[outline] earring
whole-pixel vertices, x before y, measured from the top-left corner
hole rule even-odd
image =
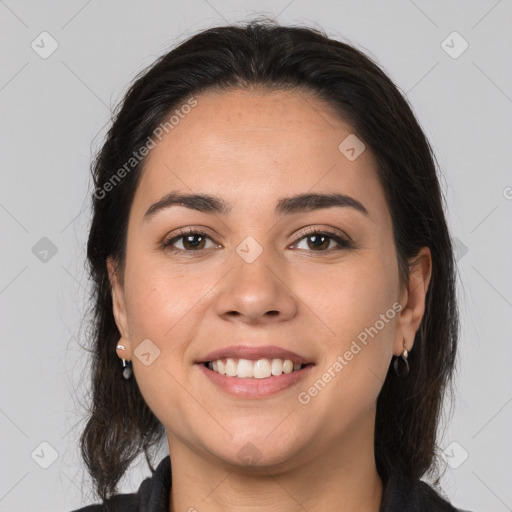
[[[132,371],[132,365],[131,361],[127,361],[123,359],[122,358],[123,370],[123,377],[127,380],[131,378],[133,372]]]
[[[406,348],[405,339],[404,340],[404,350],[401,356],[400,357],[396,357],[394,363],[394,368],[396,375],[400,378],[406,378],[409,373],[409,364],[407,359],[408,355],[408,352]],[[399,365],[399,360],[403,361],[404,369],[403,371],[399,371],[398,367]]]
[[[132,365],[131,361],[127,361],[124,359],[122,359],[123,372],[123,376],[127,381],[131,377],[133,372],[132,369]],[[125,346],[121,344],[118,344],[116,348],[117,349],[125,350]]]

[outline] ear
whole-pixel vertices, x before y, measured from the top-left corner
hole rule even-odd
[[[124,295],[124,288],[122,283],[114,260],[109,256],[107,259],[107,267],[111,291],[112,299],[113,313],[116,325],[121,335],[120,344],[124,345],[125,350],[117,350],[118,354],[121,358],[131,360],[131,346],[127,318],[126,307]]]
[[[400,303],[404,306],[399,316],[397,327],[397,333],[394,345],[394,355],[398,356],[402,355],[405,344],[408,351],[412,349],[415,335],[419,328],[425,309],[425,301],[431,277],[432,269],[431,253],[429,247],[422,247],[417,255],[409,265],[410,272],[409,281],[403,289],[401,293]]]

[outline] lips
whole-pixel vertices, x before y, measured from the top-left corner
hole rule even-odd
[[[310,375],[315,365],[311,363],[298,370],[291,373],[283,373],[282,375],[259,379],[257,378],[235,378],[225,375],[220,374],[207,368],[206,364],[197,364],[196,368],[207,380],[206,382],[212,383],[215,387],[228,395],[237,399],[263,399],[296,387]]]
[[[237,359],[257,360],[262,359],[277,359],[290,360],[294,363],[299,363],[305,365],[314,362],[292,351],[274,345],[258,346],[251,346],[240,344],[232,346],[225,347],[215,350],[200,358],[196,363],[202,364],[220,359],[230,358]]]

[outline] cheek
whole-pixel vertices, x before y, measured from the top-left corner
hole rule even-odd
[[[392,305],[396,297],[393,272],[390,268],[377,258],[362,257],[355,263],[340,264],[337,269],[331,268],[321,279],[321,286],[318,277],[313,280],[304,276],[303,285],[304,289],[311,288],[306,294],[311,299],[307,301],[314,313],[338,336],[345,338],[354,334],[353,329],[364,329],[379,319],[381,313],[385,313]]]
[[[173,294],[172,287],[166,284],[166,276],[146,263],[141,265],[131,267],[131,271],[126,281],[126,295],[127,311],[131,334],[137,338],[141,336],[149,338],[155,337],[165,329],[170,329],[169,319],[178,313],[173,311],[178,301],[170,300]],[[135,343],[139,342],[135,339]]]
[[[131,261],[126,261],[127,275],[125,286],[125,292],[130,335],[133,349],[138,353],[137,347],[144,339],[149,339],[158,347],[160,354],[155,363],[160,372],[170,371],[175,376],[185,376],[191,357],[187,350],[190,341],[199,337],[199,331],[206,315],[209,302],[208,292],[212,290],[219,278],[209,267],[192,272],[185,264],[178,269],[171,265],[160,255],[132,255]],[[153,373],[147,374],[145,367],[135,360],[134,370],[141,379],[153,380]]]
[[[127,259],[126,266],[125,292],[130,338],[132,349],[132,362],[136,380],[141,393],[149,407],[161,422],[166,424],[165,412],[176,406],[175,394],[168,390],[179,390],[179,382],[183,382],[183,329],[187,327],[187,311],[191,309],[183,290],[191,290],[182,284],[187,279],[171,277],[162,264],[157,262],[155,258],[139,256],[132,253],[131,259]],[[144,353],[151,353],[146,360],[140,355]]]
[[[320,379],[308,383],[309,388],[303,390],[311,396],[317,410],[329,410],[333,420],[329,427],[331,435],[336,435],[359,417],[369,412],[374,407],[386,375],[392,353],[393,335],[397,314],[393,306],[396,300],[393,271],[379,259],[366,254],[357,264],[342,266],[330,273],[328,278],[322,280],[323,286],[319,289],[317,279],[315,289],[306,295],[312,298],[308,304],[318,320],[317,324],[323,335],[319,368]],[[303,282],[304,287],[311,286]]]
[[[172,270],[166,262],[164,253],[150,254],[141,249],[136,251],[135,244],[126,262],[125,294],[130,327],[130,332],[150,338],[161,339],[185,313],[189,304],[189,298],[194,296],[194,283],[199,282],[187,276],[186,270],[178,272]]]
[[[393,307],[397,299],[395,280],[397,270],[391,259],[383,259],[376,253],[367,253],[352,264],[341,265],[324,280],[320,291],[316,280],[315,291],[307,294],[311,299],[308,305],[318,319],[318,327],[324,334],[321,365],[324,370],[336,374],[336,393],[341,403],[348,403],[371,400],[377,396],[386,374],[392,352],[395,326],[398,314]]]

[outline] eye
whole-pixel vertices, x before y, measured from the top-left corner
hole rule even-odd
[[[207,235],[203,232],[189,228],[190,229],[181,230],[179,235],[173,237],[162,243],[163,247],[174,252],[194,252],[204,250],[212,247],[205,247],[206,241],[209,240],[213,242],[212,238]],[[173,247],[176,242],[181,242],[183,248]]]
[[[190,228],[178,231],[180,234],[167,240],[162,243],[163,247],[174,252],[180,252],[184,253],[199,252],[206,249],[214,247],[221,247],[214,243],[213,246],[206,247],[206,243],[209,239],[213,243],[213,239],[204,232]],[[302,232],[302,236],[294,245],[298,244],[305,239],[308,246],[304,248],[313,252],[331,252],[336,249],[331,248],[331,242],[335,242],[341,248],[352,248],[352,242],[335,231],[312,229],[311,228]],[[182,244],[182,248],[174,247],[178,242]],[[306,240],[310,239],[311,243]]]
[[[329,230],[321,231],[317,229],[311,229],[306,231],[303,235],[295,244],[296,245],[303,240],[306,240],[306,245],[305,249],[314,252],[332,252],[332,248],[328,249],[333,241],[343,248],[348,248],[352,247],[351,241],[337,233]],[[311,243],[307,242],[310,238]]]

